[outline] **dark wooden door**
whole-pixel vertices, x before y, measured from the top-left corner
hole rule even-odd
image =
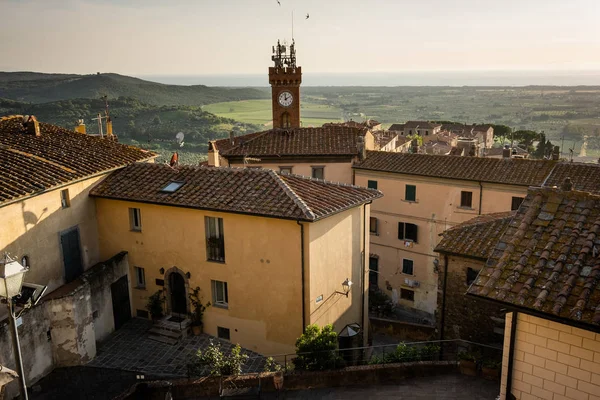
[[[61,234],[61,242],[65,273],[65,278],[66,282],[70,282],[74,280],[83,273],[83,267],[80,247],[79,232],[77,228],[75,228]]]
[[[172,273],[169,278],[170,282],[171,304],[171,310],[172,314],[187,314],[187,305],[185,289],[185,285],[184,278],[178,273]]]
[[[127,276],[126,274],[111,285],[111,292],[115,330],[120,328],[125,323],[131,319],[131,312],[129,294],[129,288]]]

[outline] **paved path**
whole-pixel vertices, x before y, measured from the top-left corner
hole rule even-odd
[[[175,377],[187,376],[187,365],[195,360],[197,351],[208,346],[210,340],[221,343],[221,348],[227,354],[235,344],[204,334],[197,336],[189,336],[181,340],[178,344],[170,345],[149,339],[147,332],[152,326],[152,322],[144,319],[134,318],[118,330],[112,333],[99,347],[96,358],[86,366],[107,368],[139,372],[154,376]],[[242,352],[251,356],[243,368],[243,372],[258,372],[264,369],[265,357],[245,349]]]
[[[499,383],[461,375],[444,375],[438,376],[408,379],[399,385],[387,385],[360,387],[334,388],[294,391],[286,392],[279,395],[272,393],[264,393],[261,398],[271,400],[279,399],[292,400],[316,399],[327,400],[341,399],[346,400],[365,400],[369,399],[386,400],[396,399],[409,400],[437,399],[446,400],[495,400],[499,393]]]

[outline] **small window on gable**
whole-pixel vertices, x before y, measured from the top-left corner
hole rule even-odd
[[[520,206],[524,199],[523,197],[512,197],[511,206],[511,211],[515,211],[519,209]]]
[[[367,187],[373,189],[377,189],[378,187],[378,182],[375,180],[368,180],[368,184]]]
[[[161,192],[172,193],[178,190],[184,183],[182,182],[178,182],[174,181],[167,184],[162,190],[161,188]]]
[[[464,208],[472,208],[472,195],[473,193],[469,191],[461,191],[461,204],[460,206]]]
[[[290,166],[283,166],[281,167],[280,168],[280,173],[283,174],[292,174],[292,167]]]
[[[60,192],[61,202],[62,209],[70,207],[70,201],[69,190],[67,189],[65,189]]]
[[[467,285],[471,285],[475,280],[477,277],[479,273],[479,270],[476,270],[469,267],[467,270],[467,277],[466,282],[467,280]]]

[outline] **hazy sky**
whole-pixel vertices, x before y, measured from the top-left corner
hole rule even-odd
[[[0,15],[4,15],[0,29],[0,70],[9,71],[25,70],[74,73],[114,72],[135,75],[158,74],[261,74],[270,65],[271,47],[277,39],[291,38],[291,12],[295,13],[295,35],[299,65],[307,72],[317,73],[388,71],[509,69],[600,69],[600,0],[280,0],[281,7],[273,0],[0,0]]]

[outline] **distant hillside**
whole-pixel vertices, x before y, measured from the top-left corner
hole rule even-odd
[[[0,98],[10,99],[23,102],[40,103],[84,98],[97,99],[105,95],[112,99],[124,96],[134,98],[148,104],[161,105],[175,105],[198,106],[219,102],[268,98],[269,92],[252,88],[245,88],[233,89],[200,85],[188,86],[168,85],[147,81],[140,79],[111,73],[90,75],[46,74],[27,72],[0,72]]]

